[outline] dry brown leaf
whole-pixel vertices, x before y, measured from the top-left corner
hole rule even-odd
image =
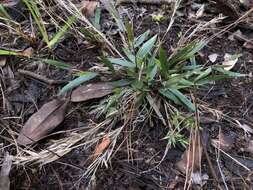
[[[23,51],[19,53],[21,54],[19,55],[30,58],[33,54],[33,52],[34,52],[32,47],[28,48]]]
[[[213,139],[211,142],[212,145],[217,148],[220,147],[222,150],[227,151],[228,151],[233,148],[233,146],[235,142],[235,135],[231,134],[228,134],[226,135],[222,133],[220,133],[217,139]]]
[[[243,46],[244,47],[247,49],[253,49],[253,42],[249,41],[248,41],[244,43]]]
[[[99,83],[87,84],[79,87],[72,92],[71,97],[71,101],[74,102],[79,102],[86,101],[91,99],[100,98],[112,93],[115,86],[108,82],[103,82]]]
[[[91,157],[93,161],[94,160],[98,157],[96,156],[98,156],[109,146],[111,141],[109,137],[107,136],[105,136],[102,140],[102,142],[96,146],[96,147]]]
[[[96,8],[98,6],[98,2],[96,1],[82,1],[80,6],[80,10],[82,14],[86,16],[86,17],[93,16]]]
[[[18,144],[22,145],[26,145],[34,143],[43,138],[56,127],[63,121],[65,115],[65,111],[68,103],[68,101],[56,99],[53,100],[45,104],[34,114],[30,117],[23,127],[19,135],[17,140]]]
[[[199,133],[197,132],[195,136],[194,133],[192,133],[189,144],[189,146],[185,152],[183,154],[180,161],[175,164],[182,173],[186,173],[188,170],[188,174],[192,172],[192,171],[196,171],[201,168],[200,167],[201,160],[203,147],[202,146],[200,139]]]
[[[226,67],[223,68],[228,71],[232,69],[238,61],[238,60],[237,56],[236,59],[234,56],[227,53],[226,53],[224,57],[224,62],[221,64]]]
[[[12,164],[12,160],[11,157],[8,152],[6,152],[4,158],[4,159],[0,173],[0,190],[9,190],[10,186],[10,182],[9,175],[11,168]]]

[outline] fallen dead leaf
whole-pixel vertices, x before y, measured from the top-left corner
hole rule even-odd
[[[198,185],[202,187],[203,186],[207,183],[207,181],[209,178],[210,177],[206,174],[202,174],[202,173],[198,171],[199,172],[194,172],[191,174],[192,184],[194,184]]]
[[[238,61],[238,57],[239,59],[240,55],[233,55],[226,53],[224,57],[224,62],[221,64],[226,67],[223,68],[228,71],[232,69]]]
[[[233,134],[228,134],[226,135],[222,133],[219,134],[217,139],[212,139],[211,142],[212,145],[217,148],[220,147],[222,150],[227,151],[228,151],[233,148],[233,146],[235,142],[235,135]]]
[[[33,53],[34,52],[32,47],[31,47],[29,48],[28,48],[21,52],[20,53],[21,56],[28,57],[28,58],[32,57]]]
[[[208,56],[209,60],[213,63],[217,60],[218,56],[218,54],[214,53],[212,54],[211,54]]]
[[[65,111],[68,104],[68,101],[56,99],[53,100],[45,104],[34,114],[30,117],[23,127],[19,135],[17,140],[18,144],[22,145],[26,145],[34,143],[43,138],[56,127],[63,121],[65,115]]]
[[[0,67],[4,67],[6,64],[6,57],[5,56],[1,56],[0,59]]]
[[[111,141],[109,137],[107,136],[105,136],[102,140],[102,142],[96,146],[96,147],[92,155],[91,156],[92,160],[94,160],[101,154],[102,154],[103,151],[109,146]]]
[[[10,182],[9,175],[11,168],[12,164],[12,160],[11,157],[8,152],[6,152],[4,158],[4,159],[0,173],[0,190],[9,190],[10,188]]]
[[[249,49],[253,49],[253,42],[250,42],[248,41],[244,43],[243,46],[244,48]]]
[[[94,14],[95,10],[99,3],[96,1],[82,1],[80,6],[80,10],[83,15],[87,17],[95,15]]]
[[[74,102],[79,102],[86,101],[92,99],[100,98],[112,93],[115,86],[108,82],[101,82],[99,83],[87,84],[79,87],[72,92],[71,97],[71,101]]]
[[[189,144],[189,146],[185,152],[183,154],[180,161],[175,164],[182,173],[187,173],[188,170],[188,174],[199,169],[200,169],[200,165],[201,161],[202,153],[203,148],[201,143],[199,134],[198,132],[195,136],[194,133],[191,136]]]
[[[203,16],[205,9],[205,4],[204,4],[202,5],[201,6],[197,11],[196,14],[196,19],[197,19]]]

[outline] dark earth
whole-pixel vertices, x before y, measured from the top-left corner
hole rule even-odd
[[[132,157],[129,157],[125,144],[114,156],[108,166],[99,168],[96,174],[96,185],[89,184],[90,178],[81,177],[87,168],[85,161],[93,150],[86,150],[81,147],[74,150],[55,161],[41,167],[37,165],[13,166],[10,176],[11,184],[11,189],[49,190],[54,189],[85,189],[140,190],[177,189],[184,189],[185,181],[185,176],[177,169],[176,164],[185,150],[182,146],[178,145],[169,150],[162,161],[166,147],[167,141],[162,139],[168,131],[157,123],[156,127],[145,125],[136,127],[132,137]],[[249,77],[237,78],[216,83],[198,92],[198,98],[206,102],[210,107],[221,111],[228,116],[253,127],[253,82],[252,78],[253,66],[253,49],[242,47],[245,41],[236,39],[232,41],[227,38],[236,31],[240,30],[245,34],[251,34],[253,30],[246,29],[247,21],[231,28],[222,34],[211,40],[205,48],[199,52],[197,59],[198,64],[213,64],[208,60],[209,55],[215,53],[220,54],[216,62],[221,64],[225,53],[236,54],[242,54],[232,71],[249,74]],[[1,126],[9,127],[16,132],[20,131],[22,125],[37,109],[35,104],[39,107],[56,95],[61,86],[57,85],[49,85],[31,78],[26,77],[18,73],[18,69],[23,69],[35,72],[56,80],[70,80],[71,76],[64,71],[35,62],[9,56],[7,60],[8,65],[0,68],[1,77],[5,82],[5,94],[7,98],[9,107],[5,111],[1,100],[0,109]],[[234,137],[235,141],[227,153],[240,161],[252,171],[246,170],[234,162],[227,156],[221,155],[219,163],[226,178],[228,189],[252,189],[253,154],[242,150],[252,138],[251,133],[246,134],[242,129],[235,126],[224,119],[217,120],[213,116],[214,122],[202,122],[200,126],[205,129],[211,139],[216,139],[220,129],[224,134]],[[221,11],[211,2],[194,0],[196,1],[183,1],[176,15],[175,23],[166,37],[164,46],[170,53],[177,46],[183,34],[191,32],[200,23],[218,16]],[[57,46],[52,52],[40,51],[45,57],[49,55],[70,64],[75,68],[86,70],[100,61],[96,58],[100,55],[103,44],[98,43],[91,46],[79,43],[75,36],[68,34]],[[172,5],[154,5],[138,4],[120,6],[121,9],[127,10],[134,23],[136,35],[143,33],[148,29],[152,30],[151,35],[156,34],[163,36],[169,23],[172,10]],[[68,130],[82,126],[92,117],[89,112],[89,106],[97,101],[85,103],[71,104],[71,110],[65,120],[53,132]],[[120,40],[118,34],[107,11],[102,10],[102,31],[116,42]],[[191,39],[209,37],[222,30],[225,26],[234,22],[233,18],[228,17],[226,20],[202,31],[197,32]],[[191,189],[218,189],[217,185],[206,159],[202,160],[202,171],[210,177],[202,187],[196,185]],[[214,147],[209,144],[207,150],[222,189],[226,189],[221,178],[217,164],[217,153]],[[8,146],[8,141],[2,136],[11,137],[5,130],[0,130],[0,142],[11,153],[15,154],[15,147]],[[197,19],[188,15],[195,13],[194,4],[205,4],[205,12],[203,16]],[[64,134],[56,134],[39,142],[35,149],[40,150],[51,140],[63,138]],[[150,15],[163,13],[164,19],[159,22],[155,22]],[[25,45],[18,41],[18,43],[5,46],[9,48],[23,49]],[[7,44],[6,38],[2,36],[0,40],[2,44]],[[238,8],[240,14],[245,13],[245,8]],[[3,119],[4,118],[19,116],[22,118]],[[120,47],[120,42],[115,44]],[[213,117],[207,114],[206,117]]]

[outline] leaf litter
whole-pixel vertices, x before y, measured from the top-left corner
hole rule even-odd
[[[92,83],[84,85],[81,86],[74,90],[71,95],[71,101],[74,102],[80,102],[103,97],[112,93],[113,93],[113,90],[115,87],[112,83],[108,82],[101,82],[97,83]]]
[[[65,116],[66,110],[68,104],[68,100],[65,100],[55,99],[43,105],[37,112],[32,115],[24,125],[21,130],[17,139],[18,144],[23,145],[27,145],[32,144],[42,139],[43,138],[60,124],[63,120]]]
[[[9,174],[11,170],[12,164],[12,159],[8,152],[5,152],[5,153],[2,165],[0,172],[0,190],[9,190],[10,188],[10,181]]]

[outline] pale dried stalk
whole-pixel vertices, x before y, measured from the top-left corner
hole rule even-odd
[[[117,0],[117,5],[130,3],[134,3],[149,4],[159,4],[157,5],[164,4],[169,4],[175,2],[175,0]]]

